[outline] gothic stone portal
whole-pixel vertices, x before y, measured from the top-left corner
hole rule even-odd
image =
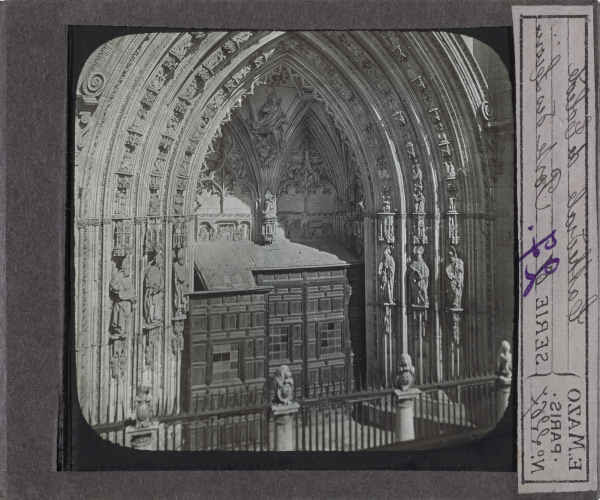
[[[83,413],[92,426],[117,429],[139,412],[155,439],[148,441],[171,449],[207,436],[199,422],[187,436],[173,416],[222,408],[255,407],[272,398],[271,376],[285,365],[292,376],[294,397],[301,403],[317,397],[369,391],[413,387],[425,403],[462,411],[465,401],[457,389],[462,382],[493,385],[496,351],[502,340],[512,341],[513,291],[512,103],[508,75],[497,54],[477,40],[445,32],[201,32],[130,35],[108,41],[89,58],[77,82],[75,150],[75,274],[77,390]],[[113,430],[103,436],[124,445],[125,432]],[[414,418],[424,422],[433,416],[415,411]]]

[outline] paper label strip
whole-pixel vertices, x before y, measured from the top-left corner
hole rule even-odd
[[[519,291],[518,465],[519,493],[562,491],[595,490],[597,454],[598,282],[595,98],[592,7],[553,7],[513,7],[516,58],[517,184],[519,239],[518,265],[520,282]]]

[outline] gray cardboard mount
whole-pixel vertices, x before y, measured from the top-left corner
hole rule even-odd
[[[461,498],[517,498],[516,473],[377,471],[321,471],[67,472],[57,472],[57,439],[61,413],[59,403],[63,380],[63,348],[69,291],[65,278],[67,259],[67,193],[70,187],[67,164],[68,25],[138,26],[183,28],[312,29],[408,29],[510,26],[512,4],[542,5],[549,2],[474,1],[378,1],[188,1],[158,0],[134,1],[47,1],[9,0],[0,4],[0,106],[4,119],[0,119],[0,197],[5,199],[6,211],[0,210],[0,241],[0,273],[6,272],[6,279],[0,279],[0,367],[0,417],[0,462],[0,497],[15,499],[58,499],[317,498]],[[561,494],[561,498],[584,499],[599,498],[595,492]],[[581,0],[558,4],[591,4]],[[528,497],[549,498],[548,493]]]

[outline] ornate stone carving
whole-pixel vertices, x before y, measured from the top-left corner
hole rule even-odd
[[[144,324],[144,328],[149,329],[157,328],[162,325],[163,315],[163,303],[164,281],[163,260],[162,256],[159,252],[155,257],[152,263],[145,268],[144,273],[144,306],[143,310]]]
[[[452,245],[458,245],[460,241],[459,231],[458,224],[458,216],[456,213],[448,215],[448,222],[449,240]]]
[[[419,190],[415,190],[413,193],[414,203],[414,212],[417,213],[421,214],[425,212],[425,198],[423,192]]]
[[[209,55],[202,63],[208,69],[213,72],[217,65],[224,60],[225,60],[226,56],[223,52],[223,50],[219,48]]]
[[[429,307],[428,287],[429,283],[429,269],[422,257],[424,252],[423,247],[419,246],[414,249],[414,253],[417,258],[410,263],[408,273],[410,293],[410,298],[412,306]]]
[[[390,247],[385,247],[382,260],[379,265],[379,269],[380,287],[384,304],[394,304],[394,297],[395,275],[396,264],[394,259],[391,255]]]
[[[115,195],[114,210],[114,215],[121,216],[127,216],[129,207],[129,191],[131,187],[132,180],[132,176],[117,174],[117,187]]]
[[[413,189],[421,191],[423,188],[422,176],[423,177],[422,171],[419,165],[420,164],[414,164],[412,167],[412,171]]]
[[[146,221],[145,250],[146,253],[159,252],[162,246],[163,242],[163,225],[161,220],[157,218],[148,218]]]
[[[129,256],[126,256],[123,261],[120,270],[115,270],[110,281],[109,288],[113,303],[111,320],[110,325],[110,335],[111,339],[115,340],[127,338],[131,333],[131,322],[132,310],[136,307],[137,301],[134,288],[131,281],[130,273],[131,265]]]
[[[263,244],[269,244],[274,242],[277,223],[276,198],[267,188],[264,198],[262,216],[263,216],[262,225],[262,229],[261,233]]]
[[[181,249],[187,247],[188,233],[187,221],[183,217],[179,217],[174,219],[173,226],[173,249]]]
[[[493,120],[495,115],[495,111],[493,106],[491,102],[486,100],[482,102],[480,108],[482,116],[484,120],[489,121]]]
[[[174,356],[180,355],[183,349],[184,345],[184,333],[185,321],[181,319],[173,321],[173,331],[171,339],[171,345],[172,351]]]
[[[387,42],[389,46],[390,52],[401,60],[407,60],[408,56],[403,52],[401,43],[399,38],[397,34],[392,31],[382,32],[384,38]]]
[[[156,176],[160,176],[163,174],[167,159],[167,152],[163,150],[159,149],[157,156],[154,162],[152,167],[151,174]]]
[[[189,275],[187,267],[185,263],[185,250],[181,249],[177,252],[177,259],[173,266],[174,292],[174,303],[175,317],[177,318],[184,317],[187,310],[188,299],[185,295],[189,290]]]
[[[458,190],[455,184],[449,183],[447,187],[448,197],[448,213],[457,213],[457,206]]]
[[[451,155],[450,141],[449,141],[446,132],[442,132],[437,134],[440,142],[438,144],[439,148],[440,146],[441,153],[443,157],[446,157]]]
[[[150,190],[151,192],[149,200],[149,209],[148,214],[151,216],[156,216],[160,215],[160,195],[158,194],[158,190]]]
[[[118,257],[124,256],[131,253],[133,250],[133,221],[129,219],[124,220],[118,220],[114,222],[114,239],[113,256]]]
[[[274,385],[275,393],[274,402],[278,404],[289,405],[292,403],[294,395],[294,382],[291,371],[287,365],[282,365],[277,368],[274,374]]]
[[[452,335],[451,342],[453,350],[455,350],[459,347],[460,343],[460,316],[458,312],[452,312],[451,316],[452,322]]]
[[[293,188],[295,193],[309,195],[315,194],[319,188],[323,190],[323,194],[331,194],[335,189],[326,171],[322,155],[319,153],[308,130],[306,130],[304,136],[297,149],[290,154],[288,163],[286,167],[286,177],[281,183],[278,194],[280,196],[289,192],[290,188]]]
[[[179,124],[182,120],[186,112],[190,105],[188,101],[180,97],[179,97],[174,107],[173,114],[167,124],[166,135],[173,136]]]
[[[170,51],[170,52],[181,61],[187,54],[189,50],[195,41],[191,34],[185,33],[182,38]]]
[[[402,353],[397,363],[396,372],[395,387],[403,391],[409,390],[414,381],[415,368],[412,363],[411,357],[406,353]]]
[[[174,198],[173,205],[174,215],[179,216],[184,215],[184,208],[185,198],[184,194],[187,187],[187,179],[181,178],[177,178]]]
[[[78,130],[76,146],[76,156],[89,143],[89,133],[96,122],[92,117],[99,103],[99,98],[104,90],[106,83],[106,78],[102,72],[92,72],[82,84],[78,98]]]
[[[154,365],[155,343],[154,334],[151,332],[143,338],[145,341],[147,336],[147,343],[145,346],[144,351],[145,363],[146,367],[150,370],[154,370],[155,366]]]
[[[115,341],[112,347],[112,354],[110,360],[110,366],[111,374],[112,378],[119,380],[123,379],[126,375],[127,371],[127,367],[128,361],[127,356],[127,352],[123,343],[119,341]]]
[[[413,243],[416,245],[422,245],[427,244],[428,238],[426,234],[425,219],[425,213],[420,213],[416,215],[416,233],[413,237]]]
[[[378,214],[379,222],[379,241],[383,241],[389,245],[395,243],[395,238],[394,215],[391,211],[391,206],[390,201],[388,196],[384,196],[383,201],[383,212]]]
[[[97,100],[102,93],[106,84],[106,76],[100,71],[91,73],[88,77],[83,83],[81,89],[81,93],[83,98],[86,103],[97,103]]]
[[[132,413],[132,417],[136,422],[136,428],[144,428],[150,426],[150,418],[154,415],[152,389],[152,385],[148,382],[143,382],[134,399],[134,405]]]
[[[447,180],[450,180],[455,179],[456,175],[456,171],[454,166],[452,162],[448,161],[444,161],[445,171],[445,176]]]
[[[238,149],[231,133],[226,129],[221,137],[216,137],[211,146],[211,150],[207,154],[197,182],[196,192],[199,196],[205,191],[219,196],[222,209],[224,198],[232,195],[235,184],[241,187],[242,191],[252,197],[256,196],[254,184],[250,180],[250,174],[242,154]],[[198,199],[197,206],[202,206]]]
[[[273,87],[267,87],[267,101],[261,108],[257,117],[247,121],[248,126],[254,140],[255,147],[262,165],[266,167],[271,166],[280,153],[284,143],[283,136],[287,122],[286,116],[281,107],[282,99],[276,95]]]

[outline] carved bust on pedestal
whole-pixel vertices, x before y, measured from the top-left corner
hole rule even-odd
[[[152,399],[153,399],[151,391],[152,387],[151,383],[143,383],[134,400],[134,407],[132,415],[132,418],[136,420],[136,428],[148,427],[150,418],[153,416]]]
[[[399,389],[403,391],[409,390],[414,381],[415,368],[409,355],[405,353],[401,355],[401,356],[397,363],[396,374],[395,386]]]
[[[501,350],[499,354],[496,369],[496,374],[498,377],[498,385],[500,389],[509,388],[512,382],[512,355],[510,351],[510,345],[508,341],[502,341],[501,346]]]
[[[294,382],[291,371],[287,365],[283,365],[278,367],[274,374],[275,388],[275,403],[286,405],[291,405],[294,395]]]

